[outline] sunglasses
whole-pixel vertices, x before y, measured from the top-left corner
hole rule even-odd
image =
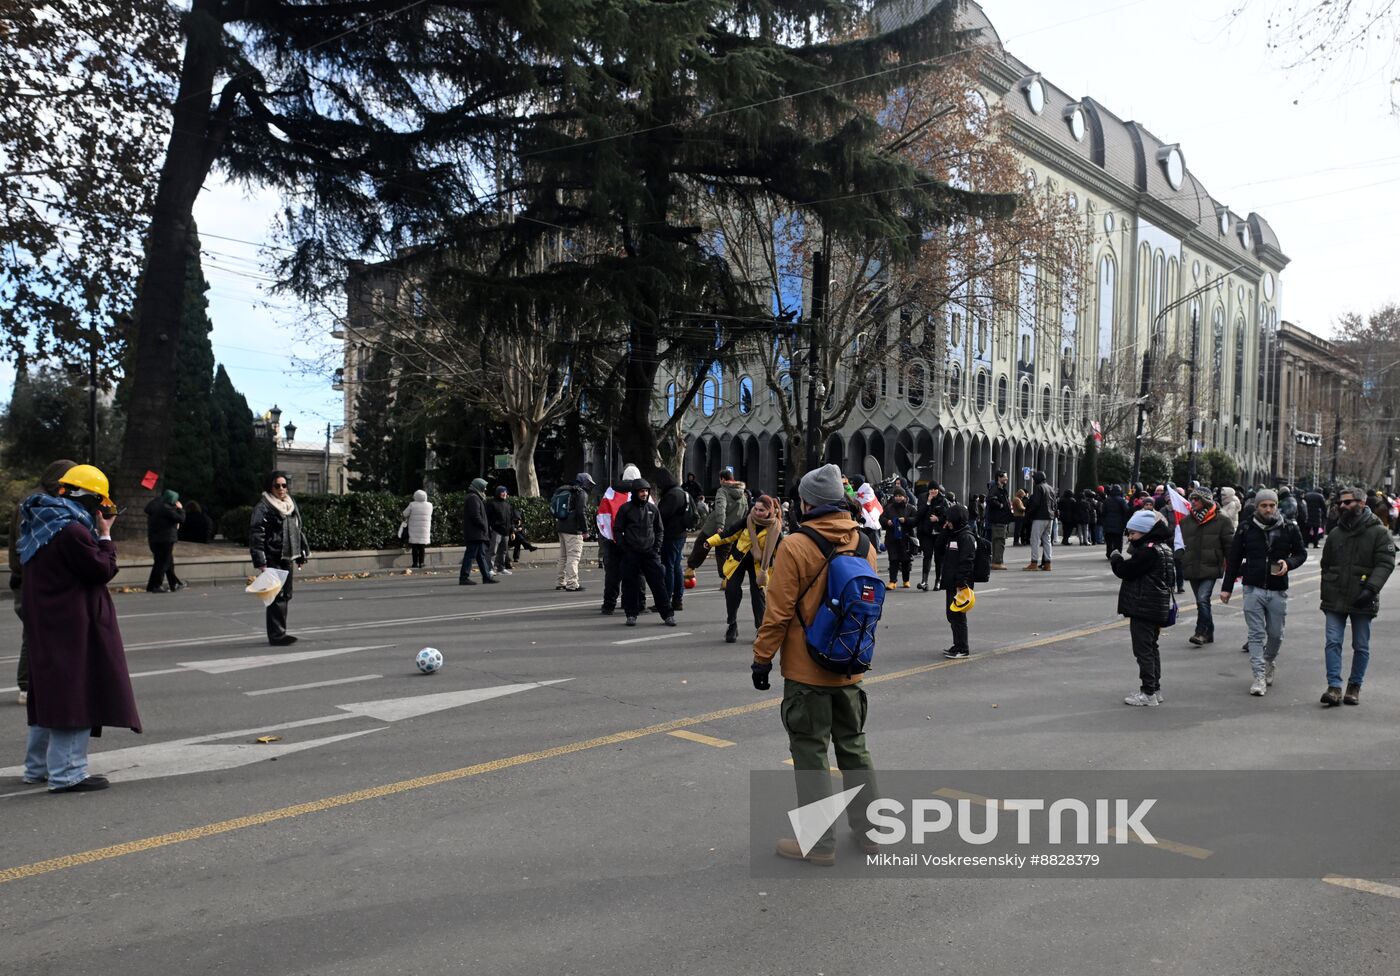
[[[1339,506],[1345,506],[1360,505],[1362,501],[1355,499],[1342,499],[1338,501]]]
[[[289,487],[289,482],[278,482],[274,483],[273,487],[277,489],[285,489]]]

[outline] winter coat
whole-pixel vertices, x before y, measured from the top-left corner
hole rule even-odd
[[[1299,521],[1299,505],[1288,490],[1284,490],[1279,493],[1278,512],[1286,519],[1292,521]],[[1302,521],[1306,522],[1306,518]]]
[[[1241,502],[1233,488],[1223,487],[1221,491],[1220,507],[1223,514],[1238,528],[1241,517]]]
[[[1034,486],[1026,502],[1026,518],[1033,520],[1053,520],[1056,516],[1056,501],[1053,488],[1046,482],[1042,481]]]
[[[1235,535],[1234,525],[1221,513],[1219,506],[1212,504],[1208,521],[1202,522],[1197,519],[1195,513],[1185,516],[1179,524],[1184,545],[1182,565],[1184,579],[1191,581],[1220,578]]]
[[[96,736],[104,726],[142,731],[114,607],[107,585],[117,573],[117,553],[111,540],[96,541],[90,529],[75,520],[64,527],[24,565],[22,601],[29,668],[28,724],[59,729],[91,728]]]
[[[750,506],[744,483],[736,481],[722,484],[716,493],[710,512],[700,527],[701,534],[708,536],[745,517]]]
[[[434,505],[427,501],[427,493],[422,489],[415,491],[412,502],[404,509],[401,517],[407,522],[408,540],[409,545],[429,545],[431,541],[431,527]]]
[[[899,503],[891,501],[884,509],[879,519],[881,527],[886,532],[886,541],[905,540],[914,535],[917,527],[917,510],[907,502]]]
[[[469,489],[466,495],[463,520],[463,540],[466,545],[489,542],[490,537],[490,527],[484,494],[474,489]]]
[[[1319,529],[1323,528],[1326,520],[1327,504],[1325,497],[1319,492],[1311,491],[1305,494],[1304,499],[1308,513],[1308,520],[1307,524],[1310,528]]]
[[[1061,522],[1074,526],[1078,521],[1078,504],[1073,495],[1066,493],[1059,498],[1056,508],[1057,514]]]
[[[1109,490],[1109,494],[1104,502],[1101,523],[1106,534],[1122,534],[1125,530],[1127,521],[1131,513],[1127,502],[1123,496],[1122,490],[1115,486]]]
[[[147,532],[148,542],[155,544],[173,544],[178,541],[180,524],[184,522],[186,515],[184,509],[172,503],[167,504],[160,495],[149,501],[144,509],[147,519]]]
[[[1363,508],[1358,524],[1350,528],[1340,524],[1325,536],[1321,558],[1321,610],[1374,617],[1379,609],[1359,610],[1353,606],[1363,588],[1379,593],[1394,570],[1396,549],[1391,533],[1371,510]]]
[[[943,590],[955,592],[964,586],[973,587],[976,550],[976,537],[970,522],[957,529],[949,528],[945,534],[940,570],[940,577]]]
[[[998,484],[993,484],[989,488],[986,498],[986,511],[988,524],[995,525],[1012,523],[1014,519],[1008,489]]]
[[[687,522],[692,499],[684,488],[676,484],[673,478],[664,470],[657,475],[657,505],[664,527],[664,541],[672,541],[685,538],[688,531]]]
[[[576,483],[564,486],[569,492],[570,504],[569,513],[566,518],[557,520],[557,531],[562,534],[584,534],[586,521],[587,491],[580,485]]]
[[[1250,587],[1262,587],[1274,591],[1287,591],[1290,574],[1306,561],[1307,556],[1299,529],[1295,523],[1278,516],[1268,530],[1261,528],[1251,515],[1237,531],[1232,542],[1221,593],[1233,592],[1235,580],[1243,574],[1243,584]],[[1287,563],[1290,573],[1274,576],[1269,568],[1280,559]]]
[[[310,555],[302,529],[299,511],[293,502],[292,514],[285,517],[264,499],[260,498],[253,510],[250,522],[249,544],[251,560],[256,568],[261,569],[269,565],[280,567],[281,563],[306,559]]]
[[[731,546],[721,571],[726,581],[730,579],[743,561],[754,549],[754,542],[748,530],[746,518],[707,538],[706,544],[712,548],[725,544]],[[780,524],[776,524],[770,529],[761,529],[758,534],[757,551],[761,554],[766,546],[769,534],[772,530],[781,532]]]
[[[1129,544],[1128,553],[1125,557],[1111,560],[1112,572],[1121,580],[1117,612],[1126,617],[1141,619],[1159,626],[1166,626],[1172,605],[1172,589],[1170,579],[1174,533],[1169,524],[1159,521],[1145,536]]]
[[[640,501],[634,498],[619,508],[613,520],[614,540],[625,550],[641,553],[652,552],[659,556],[664,534],[664,525],[657,507],[650,500]]]
[[[1016,494],[1011,497],[1011,507],[1013,519],[1025,517],[1026,511],[1025,497],[1020,489]]]
[[[1092,499],[1081,496],[1077,500],[1075,506],[1075,514],[1078,524],[1082,526],[1091,527],[1095,525],[1097,520],[1097,512],[1095,503]]]
[[[516,512],[515,507],[508,497],[493,497],[485,502],[488,526],[492,533],[502,536],[508,536],[511,532]]]
[[[178,529],[178,537],[180,541],[202,544],[207,544],[212,541],[214,534],[214,527],[212,519],[200,509],[195,508],[196,503],[192,502],[184,509],[185,519]]]
[[[930,545],[933,537],[943,531],[943,521],[946,517],[949,506],[946,496],[940,491],[939,496],[929,501],[927,494],[919,504],[916,514],[916,535],[924,547]]]
[[[823,687],[840,687],[859,684],[862,674],[844,675],[823,668],[814,661],[808,648],[802,621],[811,621],[825,597],[825,559],[817,544],[800,533],[789,536],[778,549],[774,559],[766,592],[766,611],[753,646],[755,663],[769,663],[777,654],[782,677],[800,683]],[[813,529],[835,546],[837,552],[855,552],[861,532],[844,507],[822,506],[806,516],[802,526]],[[867,551],[872,576],[876,574],[877,549],[872,544]]]

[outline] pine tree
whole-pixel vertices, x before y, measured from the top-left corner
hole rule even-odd
[[[160,487],[177,490],[183,498],[203,501],[212,497],[214,478],[214,461],[210,435],[212,427],[212,389],[215,359],[209,336],[213,327],[207,313],[208,303],[205,294],[209,286],[202,272],[198,234],[191,230],[176,370],[170,448]]]
[[[235,389],[223,366],[216,368],[211,399],[211,445],[213,480],[209,506],[214,516],[232,507],[251,504],[256,500],[272,463],[271,440],[265,437],[260,438],[253,425],[254,417],[244,396]]]
[[[1098,440],[1091,434],[1086,437],[1084,454],[1078,467],[1077,491],[1090,490],[1096,489],[1099,483],[1099,449]]]
[[[393,444],[392,416],[394,403],[394,394],[391,382],[392,358],[388,350],[378,345],[372,353],[355,397],[356,421],[353,428],[354,444],[345,466],[353,474],[348,486],[352,492],[375,492],[392,490],[394,460],[391,455]]]

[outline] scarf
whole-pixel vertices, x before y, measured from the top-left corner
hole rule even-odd
[[[1279,527],[1282,523],[1282,519],[1276,515],[1272,521],[1267,523],[1260,520],[1257,514],[1251,518],[1254,524],[1267,533]]]
[[[20,505],[20,532],[16,548],[22,565],[27,564],[40,549],[54,538],[61,530],[74,521],[81,523],[96,537],[92,516],[81,505],[69,498],[40,493],[29,496]]]
[[[295,505],[293,500],[290,496],[284,501],[277,498],[267,492],[263,492],[262,499],[270,506],[285,518],[291,516],[295,509]]]
[[[1198,524],[1203,525],[1207,524],[1215,518],[1219,510],[1218,506],[1213,503],[1207,508],[1192,512],[1192,517]]]
[[[770,514],[766,520],[759,520],[755,513],[755,508],[751,507],[746,519],[746,528],[749,534],[751,547],[750,553],[755,562],[755,578],[759,587],[764,588],[779,539],[777,505],[771,497],[764,495],[759,498],[767,507]],[[759,546],[760,534],[766,531],[761,552]]]

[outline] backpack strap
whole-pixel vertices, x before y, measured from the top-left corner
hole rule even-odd
[[[817,546],[823,557],[823,567],[797,596],[794,605],[794,611],[804,629],[809,625],[803,620],[800,605],[807,592],[821,579],[827,574],[831,561],[838,555],[857,555],[863,558],[868,558],[870,542],[863,532],[858,532],[856,550],[838,553],[836,544],[830,542],[814,529],[808,526],[799,526],[794,534],[799,534],[809,539]]]

